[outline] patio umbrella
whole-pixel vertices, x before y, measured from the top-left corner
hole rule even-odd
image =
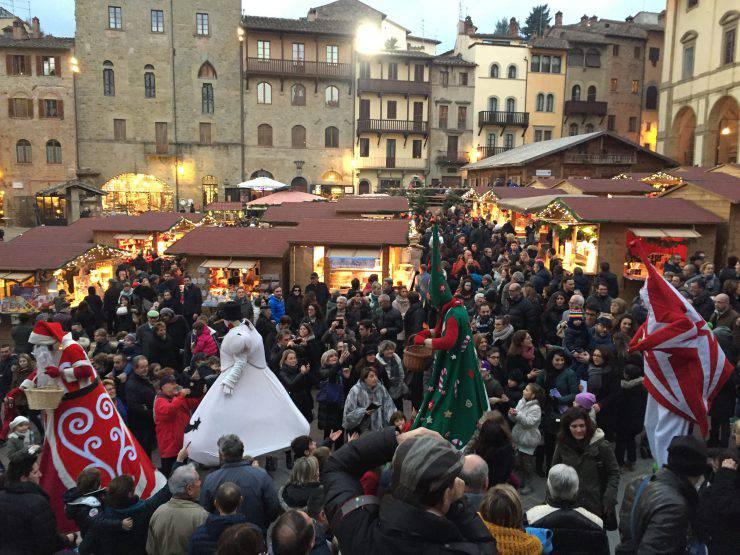
[[[288,187],[288,185],[267,177],[261,176],[238,184],[236,187],[258,191],[273,191]]]
[[[250,208],[261,206],[267,206],[278,205],[286,203],[297,203],[304,202],[325,201],[326,199],[320,196],[297,191],[281,191],[276,193],[264,196],[260,198],[252,200],[245,205]]]

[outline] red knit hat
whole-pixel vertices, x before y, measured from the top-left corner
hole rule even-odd
[[[55,322],[37,321],[29,338],[28,342],[35,345],[53,345],[54,343],[61,342],[65,333],[59,323]]]

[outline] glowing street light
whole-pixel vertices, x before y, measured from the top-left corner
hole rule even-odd
[[[357,51],[364,54],[372,54],[380,52],[383,47],[383,40],[381,32],[377,25],[369,23],[362,23],[357,29],[355,42],[356,44]]]
[[[727,127],[722,128],[721,133],[723,135],[728,135],[732,132],[731,131],[729,126],[725,126]]]
[[[239,41],[242,42],[245,40],[245,32],[243,28],[241,27],[239,27],[237,31]]]

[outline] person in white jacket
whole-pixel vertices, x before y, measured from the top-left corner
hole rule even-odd
[[[517,449],[517,459],[521,482],[520,493],[526,495],[532,492],[531,481],[534,474],[535,462],[535,451],[541,440],[541,434],[539,429],[542,413],[541,404],[544,399],[544,391],[538,384],[530,383],[525,387],[522,397],[515,408],[510,409],[509,415],[514,424],[512,431],[512,437]]]

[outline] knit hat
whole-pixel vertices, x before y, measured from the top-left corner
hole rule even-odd
[[[136,343],[136,338],[135,334],[131,333],[128,333],[125,337],[124,339],[126,339],[134,343]]]
[[[590,411],[594,404],[596,404],[596,398],[594,394],[589,392],[583,392],[576,395],[575,399],[575,403],[577,406]]]
[[[613,324],[613,321],[611,317],[604,315],[598,317],[596,323],[604,326],[608,328],[611,328]]]
[[[459,476],[463,465],[463,459],[450,443],[438,437],[430,436],[420,436],[404,441],[396,450],[391,464],[392,470],[392,486],[394,497],[400,500],[413,502],[423,495],[437,491],[442,487],[449,484],[453,478]]]
[[[56,322],[38,321],[34,326],[33,330],[29,336],[28,343],[35,345],[52,345],[58,342],[61,342],[63,337],[65,334],[60,324]]]
[[[432,265],[429,288],[427,293],[429,300],[434,307],[441,308],[453,299],[452,294],[444,274],[441,268],[440,239],[437,225],[435,224],[433,228],[432,239]]]
[[[376,355],[377,353],[378,346],[375,344],[365,344],[362,349],[361,356],[364,357],[370,355]]]
[[[492,276],[489,274],[484,274],[482,277],[482,281],[485,280],[492,282],[493,280]]]
[[[685,476],[695,477],[703,475],[709,468],[707,460],[709,456],[707,448],[704,442],[692,436],[676,436],[672,439],[668,449],[668,461],[666,466],[675,473]]]
[[[30,423],[29,419],[23,416],[17,416],[10,422],[9,427],[9,428],[11,432],[18,426],[24,424],[30,424]]]
[[[170,375],[165,375],[159,380],[159,384],[160,388],[165,385],[168,384],[172,383],[176,383],[176,380],[174,376]]]
[[[584,322],[584,313],[582,309],[578,308],[579,309],[570,309],[569,314],[568,325],[572,327],[576,321]]]
[[[160,315],[163,317],[165,316],[174,317],[175,313],[173,309],[166,307],[160,311]]]
[[[151,310],[147,312],[147,318],[159,318],[160,314],[157,310]]]

